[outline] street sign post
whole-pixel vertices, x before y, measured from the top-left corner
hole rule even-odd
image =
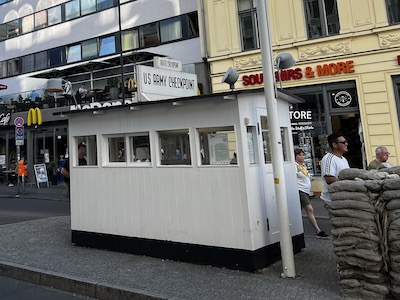
[[[21,158],[20,155],[20,146],[24,146],[24,119],[21,117],[17,117],[14,119],[15,131],[15,141],[17,149],[17,167],[19,163]],[[17,184],[18,190],[17,197],[19,197],[20,188],[19,181],[19,177],[17,173]],[[25,193],[24,185],[24,181],[23,184],[23,192]]]

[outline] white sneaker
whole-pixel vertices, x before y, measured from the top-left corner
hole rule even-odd
[[[11,183],[8,184],[9,187],[13,187],[14,185]]]

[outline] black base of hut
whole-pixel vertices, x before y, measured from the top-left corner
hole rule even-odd
[[[88,247],[148,256],[194,263],[208,265],[252,272],[269,265],[281,259],[280,245],[277,243],[252,251],[248,250],[208,246],[167,241],[121,236],[97,233],[72,230],[72,243],[78,246]],[[305,249],[304,234],[292,236],[294,254],[300,252],[303,247]]]

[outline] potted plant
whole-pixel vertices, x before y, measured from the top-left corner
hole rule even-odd
[[[110,96],[111,100],[118,99],[119,94],[119,90],[118,86],[119,82],[117,77],[112,77],[107,79],[107,84],[110,89]]]

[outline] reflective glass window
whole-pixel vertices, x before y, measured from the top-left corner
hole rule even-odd
[[[34,29],[34,15],[28,15],[30,16],[23,17],[22,20],[22,33],[24,34],[30,32],[32,32]]]
[[[19,35],[19,27],[20,21],[21,20],[17,19],[12,21],[8,23],[7,24],[7,37],[10,38],[14,37]]]
[[[161,161],[161,165],[191,165],[191,158],[189,138],[189,132],[186,128],[181,130],[162,131],[158,133],[159,137],[160,153]]]
[[[20,60],[19,58],[15,58],[15,59],[8,60],[7,66],[8,76],[12,76],[17,75],[20,73],[19,70]]]
[[[47,51],[44,51],[33,54],[35,55],[35,70],[39,70],[46,69],[48,65],[48,58]]]
[[[115,37],[113,36],[108,36],[110,37],[101,38],[100,41],[100,46],[99,55],[102,56],[112,54],[114,54],[116,50],[115,45]]]
[[[79,2],[79,0],[71,0],[73,1],[66,2],[65,5],[65,19],[68,20],[70,20],[79,17],[80,13]]]
[[[50,66],[50,67],[57,66],[61,65],[62,63],[62,48],[60,47],[58,48],[57,48],[49,50]]]
[[[60,5],[48,9],[47,11],[48,15],[48,25],[54,25],[60,23],[61,23],[62,19],[61,11],[61,7]]]
[[[34,54],[30,54],[32,55],[29,55],[22,57],[22,73],[26,73],[34,71]]]
[[[132,30],[124,31],[122,34],[122,49],[123,51],[135,49],[139,48],[139,42],[138,31],[139,30],[136,29]]]
[[[67,47],[67,63],[78,62],[76,61],[81,61],[82,57],[81,56],[81,45],[79,44],[80,45],[75,45]]]
[[[84,15],[92,13],[96,11],[96,0],[85,0],[81,2],[81,15]]]
[[[112,137],[108,138],[109,159],[109,162],[126,162],[125,149],[126,149],[125,142],[125,137],[121,136],[122,137]]]
[[[134,136],[130,136],[129,139],[130,146],[131,152],[131,162],[139,163],[142,162],[151,162],[150,141],[149,135],[148,133],[145,133],[141,134],[137,134]]]
[[[104,10],[109,8],[113,7],[113,0],[97,0],[97,5],[98,11]]]
[[[76,161],[75,159],[73,166],[92,166],[97,165],[97,143],[96,136],[92,135],[94,136],[81,136],[75,137],[75,142],[77,146],[75,154]],[[71,160],[70,162],[69,161],[71,167]],[[81,146],[84,145],[83,147]]]
[[[180,17],[177,17],[169,19],[161,21],[160,22],[160,34],[161,42],[165,42],[180,39],[182,38],[182,28],[181,19]]]
[[[34,17],[35,19],[35,30],[40,29],[47,26],[47,11],[43,10],[45,11],[42,11],[35,13]]]
[[[202,165],[222,165],[237,164],[236,139],[235,131],[233,125],[228,127],[224,127],[202,128],[198,129],[199,140],[200,148],[200,157]]]
[[[148,24],[140,27],[139,30],[140,46],[143,47],[158,45],[160,42],[158,28],[158,23],[151,23],[153,24]]]
[[[89,40],[82,42],[82,59],[85,60],[93,58],[96,58],[98,55],[98,50],[97,39],[93,39]]]

